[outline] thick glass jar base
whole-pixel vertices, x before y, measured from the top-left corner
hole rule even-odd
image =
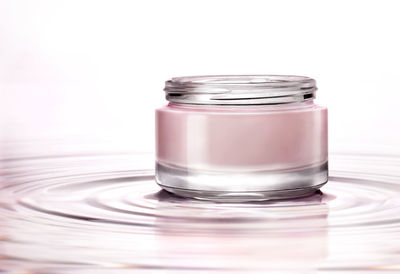
[[[328,179],[328,163],[324,164],[305,168],[281,171],[274,171],[235,173],[229,173],[189,171],[190,170],[167,166],[157,163],[156,166],[156,181],[165,190],[180,196],[198,199],[226,202],[236,202],[255,201],[293,198],[306,196],[312,194],[326,183]]]
[[[322,187],[325,183],[316,186],[297,189],[269,191],[245,192],[212,191],[190,190],[169,187],[158,184],[165,190],[176,195],[187,198],[192,198],[202,200],[206,200],[218,202],[244,202],[259,201],[272,200],[283,199],[298,198],[308,196],[314,194],[318,189]]]

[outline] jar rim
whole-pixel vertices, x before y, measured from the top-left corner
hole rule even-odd
[[[315,93],[317,89],[315,80],[309,77],[292,75],[205,75],[203,76],[193,76],[175,77],[165,82],[166,99],[171,102],[186,104],[202,104],[225,105],[243,105],[266,104],[282,104],[302,102],[315,99]]]

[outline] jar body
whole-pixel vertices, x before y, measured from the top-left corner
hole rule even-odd
[[[308,102],[304,103],[281,105],[239,106],[205,106],[170,104],[156,110],[156,179],[158,184],[166,190],[182,196],[204,199],[240,201],[259,200],[304,196],[313,192],[327,182],[328,176],[327,113],[327,108]]]

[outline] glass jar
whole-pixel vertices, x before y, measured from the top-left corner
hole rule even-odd
[[[312,194],[328,181],[327,108],[314,104],[316,85],[313,79],[300,76],[268,75],[228,75],[226,76],[202,76],[173,78],[166,82],[165,91],[169,104],[156,110],[156,181],[164,189],[180,196],[219,201],[250,201],[298,197]]]

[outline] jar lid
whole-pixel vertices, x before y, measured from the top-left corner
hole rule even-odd
[[[201,104],[224,105],[247,105],[270,104],[282,104],[302,102],[314,99],[317,88],[315,80],[311,78],[302,76],[282,75],[216,75],[212,76],[199,76],[177,77],[171,79],[165,82],[166,99],[171,102],[186,104]]]

